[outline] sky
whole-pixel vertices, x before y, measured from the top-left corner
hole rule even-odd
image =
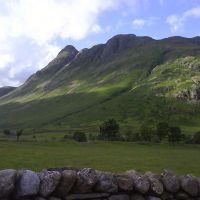
[[[32,74],[46,66],[58,53],[63,48],[67,45],[74,45],[78,50],[91,47],[96,44],[104,43],[113,36],[119,34],[135,34],[139,36],[149,36],[155,39],[160,39],[176,35],[187,37],[200,36],[200,0],[0,0],[0,87],[7,86],[19,86]]]

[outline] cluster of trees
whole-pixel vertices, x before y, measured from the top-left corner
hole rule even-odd
[[[85,134],[85,133],[81,131],[77,132],[74,132],[72,136],[65,135],[65,139],[72,139],[79,142],[85,142],[89,139],[90,140],[97,140],[118,141],[132,141],[153,142],[158,142],[167,141],[170,143],[178,143],[182,141],[182,142],[189,143],[200,144],[200,131],[196,133],[192,136],[187,136],[183,134],[180,127],[176,126],[170,126],[168,123],[164,122],[160,122],[153,128],[147,125],[143,124],[138,132],[135,133],[131,130],[125,131],[124,134],[120,134],[120,126],[115,119],[109,119],[105,121],[99,126],[99,135],[95,136],[94,134]]]
[[[135,141],[142,141],[151,142],[149,141],[157,142],[161,142],[164,140],[169,142],[170,143],[177,143],[182,141],[187,143],[191,143],[200,144],[200,131],[196,133],[192,136],[187,136],[183,134],[180,127],[176,126],[170,126],[168,123],[164,122],[160,122],[153,128],[147,125],[142,125],[139,132],[135,133],[134,133],[130,130],[126,131],[125,134],[121,135],[120,132],[120,127],[116,120],[114,119],[110,119],[105,121],[100,125],[100,131],[99,135],[97,139],[103,140],[118,141],[116,140]]]
[[[19,129],[19,130],[12,131],[8,129],[6,129],[3,131],[4,135],[9,136],[16,136],[17,141],[19,141],[20,138],[23,133],[23,129]]]

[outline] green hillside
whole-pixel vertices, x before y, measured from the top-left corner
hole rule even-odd
[[[60,52],[56,58],[52,61],[43,69],[30,77],[24,84],[7,95],[0,97],[0,129],[8,128],[28,128],[65,129],[78,128],[96,130],[100,122],[110,117],[113,117],[118,120],[123,128],[131,128],[137,130],[143,122],[154,125],[159,121],[167,121],[171,124],[180,125],[187,132],[192,132],[200,129],[200,106],[199,102],[200,98],[200,37],[191,38],[173,37],[161,40],[157,40],[147,37],[138,37],[134,35],[117,35],[109,40],[106,44],[97,45],[89,49],[84,49],[79,52],[72,46],[67,46]]]

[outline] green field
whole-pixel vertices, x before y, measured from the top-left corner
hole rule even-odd
[[[200,146],[188,145],[149,144],[139,144],[124,142],[96,142],[92,144],[77,143],[70,141],[66,142],[58,141],[41,141],[37,142],[31,141],[23,141],[19,142],[13,141],[0,141],[0,154],[1,160],[0,165],[0,169],[9,168],[17,168],[15,169],[27,168],[38,171],[44,168],[69,166],[82,168],[83,167],[92,167],[96,169],[113,171],[114,172],[121,172],[132,169],[135,169],[141,172],[149,171],[156,172],[160,172],[164,169],[169,169],[179,174],[192,173],[196,175],[200,175],[199,165],[200,167]]]

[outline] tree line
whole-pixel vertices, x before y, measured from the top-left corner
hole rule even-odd
[[[73,133],[72,139],[73,139],[80,142],[85,142],[88,140],[86,139],[93,140],[118,141],[133,141],[138,142],[136,141],[147,142],[155,142],[160,143],[164,141],[166,142],[166,141],[170,143],[177,143],[181,142],[188,143],[200,144],[200,131],[196,133],[191,136],[183,134],[181,128],[177,126],[171,126],[166,122],[160,122],[156,124],[156,127],[151,127],[145,124],[142,124],[139,131],[137,132],[133,132],[132,130],[128,130],[122,133],[120,133],[120,126],[118,122],[114,119],[108,119],[100,124],[99,129],[99,134],[95,136],[96,135],[90,134],[88,135],[81,131]]]

